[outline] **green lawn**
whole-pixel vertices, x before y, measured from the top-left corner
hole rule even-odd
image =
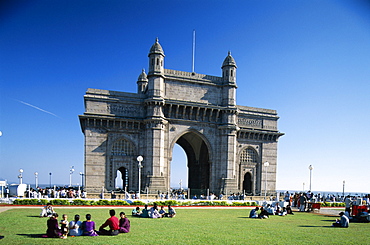
[[[133,218],[128,214],[131,224],[131,232],[113,237],[102,236],[96,237],[70,237],[65,240],[54,238],[40,238],[41,234],[45,234],[47,218],[38,218],[40,208],[30,209],[13,209],[0,213],[0,235],[5,236],[0,243],[7,244],[130,244],[253,244],[370,244],[370,223],[351,223],[348,229],[330,227],[335,218],[311,213],[299,213],[284,217],[273,216],[264,220],[247,218],[250,209],[204,209],[200,208],[176,209],[178,215],[174,218],[153,219]],[[83,217],[89,212],[92,216],[92,220],[96,222],[98,228],[109,216],[108,212],[111,207],[98,209],[68,208],[57,207],[56,210],[60,216],[64,213],[69,216],[69,222],[76,213]],[[120,207],[115,209],[117,213],[123,211],[129,214],[133,208]]]

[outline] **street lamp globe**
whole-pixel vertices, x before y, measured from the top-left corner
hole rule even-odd
[[[143,160],[143,156],[139,155],[137,158],[138,163],[139,162],[142,162]]]

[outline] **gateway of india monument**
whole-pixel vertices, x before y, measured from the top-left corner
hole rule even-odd
[[[229,52],[222,64],[222,76],[213,76],[189,72],[164,69],[165,54],[157,39],[150,49],[148,56],[149,65],[148,74],[143,70],[137,81],[137,93],[132,93],[95,89],[88,89],[84,97],[85,111],[79,118],[85,141],[85,188],[88,193],[99,193],[114,190],[118,170],[122,173],[123,185],[125,190],[153,194],[170,191],[170,171],[174,145],[179,144],[187,155],[188,185],[191,195],[212,192],[216,194],[245,193],[251,195],[276,192],[277,148],[278,138],[284,134],[279,132],[277,126],[278,116],[275,110],[236,105],[236,62]]]

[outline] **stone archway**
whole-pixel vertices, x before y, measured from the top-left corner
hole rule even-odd
[[[193,194],[204,194],[210,186],[210,158],[209,150],[204,140],[200,136],[193,132],[188,132],[183,135],[177,139],[176,143],[183,148],[187,156],[188,178],[188,188],[191,189]]]
[[[117,170],[121,173],[122,179],[122,185],[123,183],[122,189],[125,190],[129,190],[130,186],[129,185],[129,173],[128,169],[124,167],[121,167]]]
[[[253,192],[253,187],[252,176],[250,172],[246,172],[248,173],[245,173],[243,183],[243,189],[247,195],[252,194]]]

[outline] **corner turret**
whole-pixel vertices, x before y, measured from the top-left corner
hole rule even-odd
[[[142,94],[146,92],[147,88],[148,81],[147,76],[145,72],[145,69],[142,69],[142,71],[138,78],[137,83],[137,87],[139,95],[140,94]]]
[[[231,55],[231,53],[229,50],[228,55],[225,59],[221,68],[222,68],[222,76],[225,83],[236,86],[236,70],[237,68],[236,63],[234,59]]]
[[[149,59],[149,70],[148,75],[163,75],[164,71],[164,58],[165,56],[162,48],[159,42],[157,37],[156,40],[154,44],[152,46],[150,50],[148,55]]]

